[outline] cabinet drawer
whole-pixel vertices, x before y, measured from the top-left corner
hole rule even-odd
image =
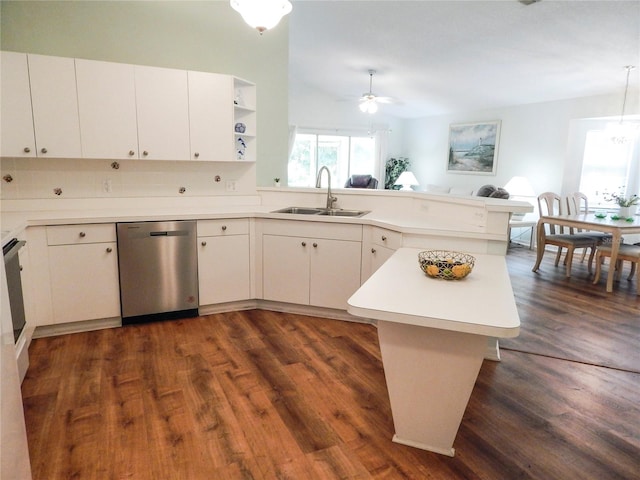
[[[378,245],[390,248],[395,250],[402,246],[402,234],[391,230],[385,229],[378,227],[373,227],[372,234],[372,243]]]
[[[47,242],[49,246],[56,245],[79,244],[99,243],[104,242],[116,242],[116,238],[115,225],[111,223],[106,224],[87,224],[54,226],[49,226],[46,228],[47,236]]]
[[[197,233],[198,237],[207,236],[236,235],[249,234],[249,223],[248,219],[218,219],[216,220],[201,220],[197,222]]]

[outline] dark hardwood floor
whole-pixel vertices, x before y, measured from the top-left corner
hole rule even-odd
[[[546,256],[539,273],[532,273],[533,252],[516,246],[507,257],[522,325],[520,337],[502,342],[502,362],[484,361],[455,443],[456,456],[451,458],[392,443],[393,428],[375,326],[265,311],[247,311],[33,340],[30,350],[30,367],[22,387],[34,479],[427,479],[637,479],[640,471],[640,297],[635,295],[635,283],[622,280],[611,295],[604,292],[604,282],[593,287],[585,265],[576,262],[571,280]]]

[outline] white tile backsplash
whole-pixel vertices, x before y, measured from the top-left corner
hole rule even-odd
[[[1,180],[0,199],[94,198],[141,197],[201,196],[231,194],[250,194],[255,192],[255,163],[130,160],[118,161],[119,169],[112,168],[113,160],[75,159],[0,158],[0,166],[1,176],[10,175],[14,179],[11,183]],[[237,192],[226,192],[226,184],[227,180],[235,180],[237,184]],[[103,184],[107,180],[110,184],[110,192],[105,191]],[[62,194],[58,196],[54,192],[55,187],[62,189]],[[221,182],[214,182],[217,175],[221,177]],[[178,192],[182,186],[187,190],[183,193]]]

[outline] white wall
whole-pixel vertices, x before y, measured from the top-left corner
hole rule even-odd
[[[614,117],[619,120],[622,98],[620,93],[606,95],[535,104],[514,106],[485,111],[463,112],[453,115],[408,120],[404,122],[403,155],[410,158],[413,172],[423,187],[430,184],[477,188],[485,184],[505,185],[511,177],[518,175],[527,177],[537,193],[545,191],[562,192],[565,171],[571,175],[571,188],[575,188],[575,174],[581,166],[581,153],[571,146],[570,134],[577,130],[571,124],[577,120],[599,117]],[[448,132],[450,123],[465,123],[491,120],[501,120],[501,128],[496,175],[451,174],[446,171],[448,156]],[[640,113],[637,90],[629,92],[626,113]]]

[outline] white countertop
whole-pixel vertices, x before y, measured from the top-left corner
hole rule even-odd
[[[357,316],[387,321],[501,338],[518,336],[520,322],[504,257],[500,255],[474,255],[476,259],[474,270],[463,280],[447,280],[431,278],[424,274],[418,265],[418,254],[422,249],[401,248],[370,277],[348,301],[348,312]]]
[[[440,223],[419,215],[405,212],[373,211],[361,217],[347,217],[274,213],[273,211],[291,205],[227,205],[215,206],[207,205],[200,207],[191,206],[167,207],[114,208],[66,210],[43,210],[19,212],[1,212],[2,244],[11,238],[18,236],[28,226],[58,225],[139,221],[180,220],[197,220],[223,218],[271,218],[304,221],[374,225],[395,230],[404,233],[451,235],[458,237],[480,238],[499,241],[505,239],[503,235],[457,229],[454,224],[448,222]]]

